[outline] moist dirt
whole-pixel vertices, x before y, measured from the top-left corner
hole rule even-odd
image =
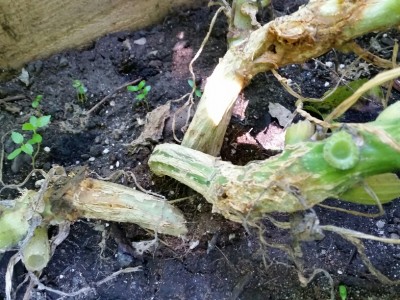
[[[382,284],[367,270],[354,246],[336,234],[326,233],[324,239],[302,243],[302,264],[296,263],[283,251],[266,244],[281,243],[290,246],[292,242],[290,232],[276,228],[265,220],[261,229],[247,228],[211,212],[211,206],[200,196],[172,179],[155,177],[148,168],[147,161],[155,143],[176,142],[168,119],[159,140],[148,140],[133,151],[127,146],[142,133],[147,113],[171,100],[178,99],[191,90],[187,80],[192,78],[187,67],[206,34],[215,8],[174,12],[160,24],[140,31],[114,33],[97,40],[83,49],[64,51],[45,60],[34,61],[25,67],[30,77],[27,85],[16,77],[0,84],[0,99],[16,99],[0,103],[0,136],[12,130],[20,130],[22,124],[38,111],[30,106],[36,95],[44,95],[39,109],[42,115],[51,115],[51,124],[42,131],[43,141],[36,165],[47,171],[55,164],[64,166],[67,171],[86,164],[93,177],[107,177],[117,170],[132,171],[143,188],[162,194],[169,200],[189,198],[176,204],[185,215],[189,231],[185,239],[159,235],[157,246],[140,255],[131,255],[131,242],[154,240],[154,235],[133,224],[121,224],[92,220],[81,220],[73,224],[68,238],[59,246],[40,279],[45,286],[68,293],[90,286],[90,291],[70,297],[77,299],[330,299],[331,281],[322,273],[318,273],[309,284],[301,284],[297,273],[301,271],[307,279],[316,269],[324,269],[331,275],[336,299],[340,299],[338,287],[341,283],[347,287],[348,299],[399,299],[400,286]],[[279,125],[277,118],[268,113],[268,103],[280,103],[292,112],[296,101],[283,88],[271,73],[259,74],[240,96],[242,101],[248,104],[244,119],[237,114],[232,117],[221,154],[221,158],[241,165],[255,159],[266,159],[277,151],[263,148],[259,143],[240,143],[239,137],[246,136],[252,141],[272,123]],[[356,58],[331,51],[323,57],[300,65],[287,66],[279,71],[281,75],[289,78],[300,87],[302,94],[311,97],[320,97],[340,79],[340,70],[347,68]],[[380,236],[400,238],[400,200],[384,205],[385,214],[377,218],[364,218],[318,207],[315,210],[322,224],[331,224]],[[226,23],[221,15],[201,55],[194,65],[197,83],[201,88],[226,50]],[[400,247],[365,240],[366,252],[374,266],[393,280],[400,280]],[[31,169],[29,160],[22,156],[13,162],[4,159],[3,178],[6,183],[17,183],[22,181]],[[348,113],[345,120],[363,122],[373,120],[382,109],[380,103],[368,100],[366,104]],[[134,94],[127,91],[124,84],[144,79],[151,88],[146,102],[136,100]],[[7,252],[0,262],[0,299],[5,297],[5,274],[8,261],[13,252]],[[377,71],[360,61],[352,67],[353,76],[372,77]],[[367,208],[330,199],[325,202],[332,206],[372,213],[377,211],[372,207]],[[46,290],[34,290],[31,299],[59,299],[62,295]],[[72,81],[79,80],[87,87],[87,99],[79,102]],[[13,279],[14,287],[23,282],[26,272],[22,264],[16,264]],[[140,266],[140,271],[121,274],[102,284],[97,283],[122,268]],[[182,115],[175,129],[177,138],[181,138],[187,115]],[[388,44],[399,38],[398,33],[389,31],[381,41]],[[15,148],[8,135],[4,140],[4,153],[9,153]],[[17,195],[11,190],[3,190],[2,199],[12,199]],[[116,182],[132,187],[136,187],[132,179],[123,178]],[[107,96],[109,97],[87,117],[87,112]],[[172,103],[172,113],[183,105],[184,101]],[[26,283],[17,291],[16,298],[22,299]],[[26,187],[33,188],[34,179],[30,179]],[[276,219],[287,220],[287,216],[277,214]],[[391,100],[400,98],[395,91]],[[366,44],[375,36],[364,38]]]

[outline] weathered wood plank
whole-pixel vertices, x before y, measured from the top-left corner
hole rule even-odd
[[[28,61],[41,58],[68,48],[78,47],[84,45],[98,37],[108,33],[128,29],[135,30],[155,23],[163,19],[172,9],[183,6],[198,6],[205,2],[200,0],[68,0],[0,0],[0,69],[7,69],[18,68]]]

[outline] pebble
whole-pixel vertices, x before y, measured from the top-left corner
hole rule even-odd
[[[376,226],[380,229],[381,229],[385,226],[385,222],[382,220],[380,220],[376,222]]]
[[[133,43],[137,45],[145,45],[147,42],[146,38],[142,37],[143,38],[140,38],[136,40],[135,39]]]
[[[328,61],[324,64],[328,67],[331,68],[333,66],[333,62],[329,61]]]
[[[50,148],[46,146],[45,148],[44,146],[44,151],[48,153],[52,150]]]
[[[69,64],[68,59],[63,56],[59,59],[59,66],[62,67],[67,67]]]
[[[107,148],[105,149],[104,149],[102,153],[105,154],[109,153],[110,150]]]
[[[391,233],[390,236],[391,239],[400,239],[400,236],[399,235],[395,233]]]
[[[330,83],[329,82],[325,82],[324,85],[325,87],[329,87]]]
[[[95,161],[95,157],[90,157],[89,160],[91,162]]]

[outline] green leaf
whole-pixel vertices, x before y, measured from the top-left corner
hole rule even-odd
[[[24,123],[22,126],[22,130],[29,131],[33,131],[37,129],[38,128],[34,126],[30,123]]]
[[[87,90],[87,88],[83,85],[82,85],[78,87],[77,90],[79,94],[84,95],[86,94]]]
[[[400,179],[394,174],[390,173],[386,173],[367,177],[364,181],[369,187],[376,195],[382,204],[387,203],[391,201],[400,196]],[[352,187],[344,193],[340,195],[340,199],[344,201],[366,205],[376,205],[376,202],[371,197],[365,189],[362,183],[360,183]]]
[[[12,160],[18,156],[22,151],[21,148],[18,148],[16,149],[7,156],[8,161],[9,160]]]
[[[146,94],[151,90],[151,86],[146,86],[143,90]]]
[[[142,88],[146,85],[146,81],[144,80],[142,80],[138,85],[139,90],[144,89]]]
[[[130,85],[128,87],[127,85],[127,90],[130,92],[135,92],[139,91],[139,90],[138,86],[134,86]]]
[[[202,92],[198,89],[195,90],[195,95],[200,98],[202,97]]]
[[[43,95],[37,95],[34,100],[35,101],[39,102],[43,99]]]
[[[33,147],[32,145],[27,143],[28,144],[23,144],[20,149],[25,153],[31,156],[32,156],[33,152]]]
[[[37,108],[39,105],[39,101],[33,101],[32,103],[32,107],[35,108]]]
[[[188,82],[189,86],[193,88],[194,84],[193,80],[189,79]]]
[[[34,144],[41,143],[42,141],[42,136],[40,134],[36,133],[35,134],[34,133],[32,137],[28,142],[28,143],[33,145]]]
[[[136,99],[139,100],[143,100],[144,99],[146,95],[144,94],[140,94],[136,96]]]
[[[11,137],[12,141],[17,144],[19,144],[23,143],[24,138],[23,135],[17,132],[12,132]]]
[[[37,126],[38,128],[43,127],[49,124],[50,123],[51,115],[48,115],[40,117],[37,121]]]
[[[78,88],[83,84],[79,81],[81,80],[73,80],[73,82],[72,86],[75,88]]]
[[[369,80],[366,79],[359,79],[342,86],[340,86],[335,89],[331,89],[324,93],[324,101],[318,102],[307,102],[304,107],[306,110],[316,112],[323,117],[324,117],[345,100],[349,97],[360,87]],[[366,93],[368,96],[372,96],[376,98],[382,98],[382,92],[379,87],[371,90]]]
[[[347,298],[347,289],[345,285],[339,285],[339,293],[341,300],[346,300]]]
[[[38,121],[37,117],[33,116],[31,116],[29,120],[29,123],[36,128],[38,128],[37,121]]]

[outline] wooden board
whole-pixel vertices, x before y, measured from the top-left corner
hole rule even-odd
[[[65,49],[78,47],[84,45],[97,38],[108,33],[128,29],[133,30],[145,27],[160,21],[173,9],[184,6],[189,7],[202,5],[205,1],[199,0],[67,0],[0,0],[0,72],[11,69],[19,68],[27,62],[36,59],[42,58]]]

